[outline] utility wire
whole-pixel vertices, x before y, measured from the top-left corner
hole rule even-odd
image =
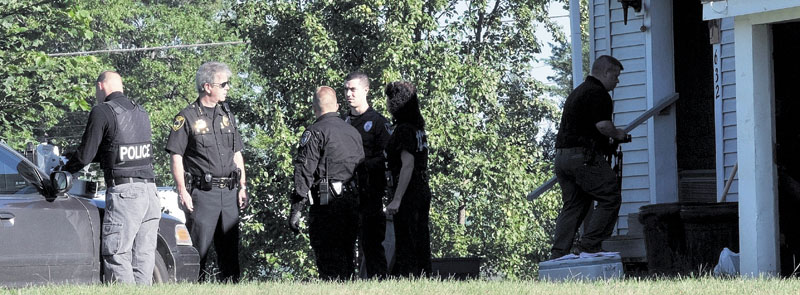
[[[208,43],[196,44],[189,44],[153,47],[134,48],[124,49],[113,49],[105,50],[85,51],[77,52],[59,53],[55,53],[47,54],[48,56],[53,57],[69,56],[86,55],[109,53],[138,52],[136,51],[150,51],[170,49],[183,48],[208,47],[218,46],[246,44],[250,42],[244,41],[231,41],[229,42]]]

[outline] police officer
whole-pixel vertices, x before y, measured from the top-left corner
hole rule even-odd
[[[611,236],[621,203],[621,192],[615,174],[604,158],[610,151],[609,138],[624,142],[628,135],[621,129],[616,128],[612,121],[613,102],[608,92],[614,89],[619,81],[618,77],[623,67],[619,61],[611,56],[603,55],[594,62],[590,76],[567,97],[556,141],[555,173],[562,190],[563,206],[557,218],[554,240],[551,252],[551,260],[570,253],[577,230],[595,200],[597,204],[577,247],[578,252],[596,253],[602,251],[601,242]]]
[[[62,169],[71,173],[76,173],[96,158],[102,168],[107,187],[106,194],[106,205],[102,230],[102,253],[107,278],[112,281],[147,285],[151,284],[155,260],[157,233],[161,213],[160,201],[157,194],[152,163],[151,128],[149,116],[143,108],[128,98],[123,92],[122,79],[117,72],[107,71],[100,74],[96,82],[96,104],[91,111],[81,144]]]
[[[357,204],[358,200],[357,189],[354,179],[356,167],[364,160],[364,154],[360,135],[355,129],[337,116],[338,106],[334,89],[323,85],[316,90],[313,101],[313,109],[317,120],[301,136],[298,153],[294,160],[294,193],[291,199],[290,227],[297,232],[299,224],[299,218],[306,202],[311,204],[309,212],[309,231],[311,245],[315,253],[319,275],[322,279],[331,280],[351,279],[354,272],[354,249],[358,223]]]
[[[359,72],[352,72],[346,76],[344,85],[346,98],[350,107],[350,111],[342,116],[345,121],[357,129],[361,136],[365,155],[365,160],[358,170],[360,224],[359,243],[364,263],[361,269],[365,271],[361,276],[367,278],[384,277],[387,272],[387,261],[382,243],[385,238],[386,224],[386,217],[383,211],[383,199],[386,183],[385,179],[386,175],[384,149],[389,137],[389,130],[391,126],[386,118],[371,107],[367,100],[367,94],[369,90],[369,79],[366,74]]]
[[[171,166],[181,202],[189,217],[187,222],[193,242],[201,257],[201,280],[205,279],[204,269],[209,249],[213,240],[217,255],[221,281],[238,282],[240,276],[238,252],[239,240],[239,210],[246,209],[248,202],[246,187],[244,162],[241,152],[243,146],[241,137],[236,127],[236,121],[225,100],[230,84],[231,71],[225,63],[209,62],[200,66],[196,75],[196,87],[199,93],[198,99],[184,109],[175,117],[168,140],[166,149],[171,155]]]

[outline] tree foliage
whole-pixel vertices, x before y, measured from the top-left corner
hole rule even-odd
[[[546,97],[550,88],[531,77],[531,64],[540,50],[534,23],[552,31],[557,30],[547,17],[548,0],[397,0],[299,0],[108,1],[70,0],[0,0],[0,65],[5,71],[0,74],[0,119],[0,136],[16,146],[44,134],[69,150],[76,147],[92,101],[94,78],[103,70],[117,70],[123,77],[126,93],[150,111],[155,146],[163,148],[173,116],[197,97],[193,78],[199,64],[213,60],[229,63],[234,74],[229,100],[246,143],[244,153],[252,204],[243,214],[241,260],[245,275],[252,278],[303,278],[316,275],[307,235],[293,235],[286,226],[293,168],[291,164],[300,133],[314,120],[310,106],[313,90],[319,85],[331,85],[342,95],[343,77],[352,70],[363,70],[373,78],[369,99],[374,107],[385,114],[385,98],[382,93],[384,83],[402,79],[417,85],[429,135],[431,184],[434,194],[431,216],[434,257],[475,256],[484,257],[483,272],[490,276],[528,277],[534,274],[536,262],[546,258],[558,202],[553,192],[532,203],[525,200],[526,193],[549,177],[539,134],[542,123],[556,121],[558,107]],[[250,41],[250,45],[134,52],[74,57],[49,57],[44,53],[133,48],[240,40]],[[156,171],[160,185],[172,184],[168,155],[160,148],[156,150]]]
[[[265,79],[263,98],[253,109],[267,110],[257,114],[265,135],[280,134],[286,140],[271,138],[262,140],[278,147],[264,153],[266,163],[274,173],[269,180],[274,201],[285,205],[291,186],[291,164],[286,152],[294,149],[298,136],[311,121],[310,98],[316,86],[329,85],[341,90],[343,76],[354,70],[363,70],[373,78],[369,99],[379,112],[384,109],[383,84],[401,79],[416,83],[427,123],[431,148],[430,171],[434,198],[431,215],[434,256],[480,256],[485,258],[485,274],[524,277],[534,274],[535,262],[546,256],[556,203],[552,195],[534,203],[527,202],[523,196],[538,183],[543,166],[539,161],[542,151],[536,138],[540,122],[554,120],[557,107],[544,98],[545,86],[531,77],[531,63],[540,46],[534,35],[534,22],[552,26],[547,17],[547,1],[322,1],[275,1],[240,1],[231,22],[251,44],[252,61]],[[296,265],[296,261],[287,260],[281,267]],[[461,224],[459,214],[465,215]]]
[[[75,1],[35,1],[1,0],[0,5],[0,70],[0,110],[0,138],[19,148],[38,133],[56,124],[66,110],[86,110],[90,107],[86,99],[93,93],[93,85],[88,78],[97,71],[97,57],[77,57],[60,59],[48,57],[45,53],[65,45],[54,40],[67,36],[72,39],[85,39],[93,37],[89,25],[90,17],[84,12],[70,7]]]

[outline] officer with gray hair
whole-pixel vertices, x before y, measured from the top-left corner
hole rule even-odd
[[[236,127],[236,120],[225,100],[231,85],[230,79],[232,73],[226,64],[218,62],[207,62],[200,66],[196,75],[196,86],[199,93],[198,99],[185,108],[175,117],[165,150],[171,154],[171,168],[181,203],[187,213],[187,224],[193,243],[200,255],[200,280],[205,280],[204,268],[212,241],[218,257],[217,261],[220,269],[219,281],[238,282],[240,275],[238,252],[239,242],[239,211],[245,209],[248,203],[244,162],[241,152],[243,145],[241,137]]]
[[[63,170],[74,174],[96,159],[100,162],[107,188],[106,193],[106,205],[102,229],[102,245],[101,249],[107,281],[151,285],[154,268],[158,226],[161,214],[152,162],[151,127],[149,116],[144,108],[134,102],[123,93],[122,79],[117,72],[107,71],[100,74],[96,82],[96,105],[92,108],[87,125],[77,152],[72,155]]]

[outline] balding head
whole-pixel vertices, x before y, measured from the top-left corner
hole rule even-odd
[[[591,75],[599,80],[603,85],[607,91],[613,90],[619,82],[618,77],[622,69],[624,69],[620,61],[613,57],[606,55],[602,55],[595,60],[591,71]]]
[[[336,94],[333,88],[326,86],[321,86],[316,89],[313,101],[313,107],[315,114],[317,118],[327,113],[332,112],[337,112],[339,107],[337,101]]]
[[[121,76],[117,72],[111,71],[106,71],[101,73],[98,77],[96,81],[96,94],[97,104],[104,102],[107,96],[114,92],[123,92],[123,85]]]

